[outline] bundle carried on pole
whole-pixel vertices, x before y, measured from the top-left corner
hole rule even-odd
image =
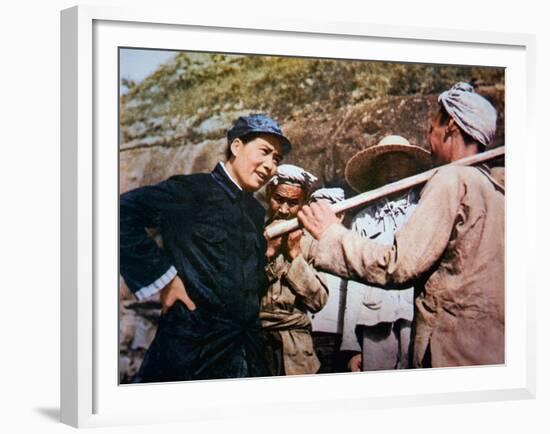
[[[444,167],[451,166],[470,166],[480,164],[503,156],[505,153],[504,147],[500,147],[495,149],[454,161],[446,165],[438,167],[404,179],[388,184],[374,190],[362,193],[333,205],[330,206],[335,213],[340,213],[357,207],[367,205],[380,199],[411,188],[427,182],[437,171]],[[266,229],[265,234],[268,239],[272,239],[299,228],[299,221],[295,218]]]

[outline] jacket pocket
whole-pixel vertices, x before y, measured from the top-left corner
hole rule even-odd
[[[223,229],[215,225],[211,224],[195,224],[193,230],[193,236],[204,242],[216,244],[221,243],[227,239],[227,232]]]
[[[197,270],[201,275],[211,279],[217,280],[221,278],[220,276],[228,272],[232,261],[232,257],[235,253],[230,250],[230,243],[227,230],[219,226],[211,224],[195,224],[192,230],[192,240],[191,253],[198,261]]]
[[[311,334],[308,330],[297,329],[293,330],[290,330],[291,338],[293,344],[288,346],[285,351],[289,356],[296,357],[313,357],[315,354],[313,348],[313,342]]]
[[[363,302],[362,300],[364,306],[371,310],[380,310],[384,301],[384,294],[383,290],[376,288],[369,287],[365,289],[363,297]]]

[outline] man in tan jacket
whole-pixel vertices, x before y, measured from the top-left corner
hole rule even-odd
[[[316,268],[324,269],[348,279],[356,279],[373,285],[406,287],[413,283],[417,290],[414,330],[413,367],[439,367],[496,364],[504,364],[504,212],[505,208],[504,187],[487,167],[455,167],[442,168],[430,179],[421,193],[419,204],[407,224],[397,231],[393,245],[385,246],[361,237],[338,224],[336,217],[329,207],[322,204],[305,206],[297,215],[304,226],[319,242],[312,254]],[[465,83],[459,83],[439,96],[440,110],[432,120],[428,138],[432,149],[432,156],[437,164],[445,164],[482,151],[493,141],[496,128],[496,111],[487,100],[473,92],[473,88]]]
[[[311,256],[310,251],[313,241],[313,237],[299,229],[287,235],[268,241],[266,273],[269,281],[267,292],[261,300],[260,319],[267,338],[267,360],[272,375],[314,374],[319,370],[320,363],[314,351],[311,333],[311,322],[307,312],[317,312],[326,304],[328,297],[326,279],[305,258]],[[307,200],[312,187],[317,178],[301,168],[288,164],[279,166],[277,173],[267,185],[268,215],[270,224],[296,217],[297,212]]]
[[[349,360],[347,366],[350,371],[365,371],[409,368],[412,325],[414,309],[414,287],[396,289],[389,286],[385,289],[350,280],[347,286],[348,290],[344,317],[343,336],[341,348],[342,354],[349,355],[354,354]],[[431,157],[429,152],[421,147],[412,145],[402,136],[391,135],[385,137],[378,143],[356,153],[346,164],[345,175],[347,183],[356,191],[360,193],[375,189],[431,168]],[[417,207],[419,196],[419,188],[412,188],[381,199],[360,210],[354,217],[350,228],[361,236],[385,245],[393,245],[394,234],[406,223]]]

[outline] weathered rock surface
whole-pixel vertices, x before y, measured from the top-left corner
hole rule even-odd
[[[325,183],[336,184],[342,183],[345,163],[354,153],[377,142],[387,135],[395,134],[404,136],[413,144],[425,147],[430,114],[437,110],[437,96],[433,95],[416,96],[386,97],[347,106],[331,111],[317,107],[316,103],[303,108],[289,119],[282,121],[283,129],[294,145],[292,152],[286,157],[285,161],[302,166],[316,175]],[[120,155],[120,188],[121,192],[143,185],[159,182],[174,174],[205,172],[211,171],[217,162],[224,159],[226,145],[225,132],[232,123],[218,123],[217,119],[208,125],[217,127],[218,138],[176,145],[148,145],[142,144],[122,149]],[[500,121],[495,146],[504,144],[504,90],[492,87],[478,90],[493,102],[499,110]]]

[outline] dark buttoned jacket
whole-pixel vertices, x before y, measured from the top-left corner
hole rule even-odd
[[[259,301],[266,287],[266,279],[264,274],[266,241],[263,236],[264,209],[252,195],[243,191],[230,179],[222,166],[218,164],[212,173],[175,176],[154,186],[146,186],[122,194],[120,201],[120,270],[129,289],[135,293],[149,287],[175,268],[197,308],[191,312],[179,301],[161,318],[156,336],[146,355],[136,381],[146,382],[212,378],[225,378],[266,375],[263,357],[263,338],[259,321]],[[148,234],[146,228],[158,228],[162,237],[162,248]]]

